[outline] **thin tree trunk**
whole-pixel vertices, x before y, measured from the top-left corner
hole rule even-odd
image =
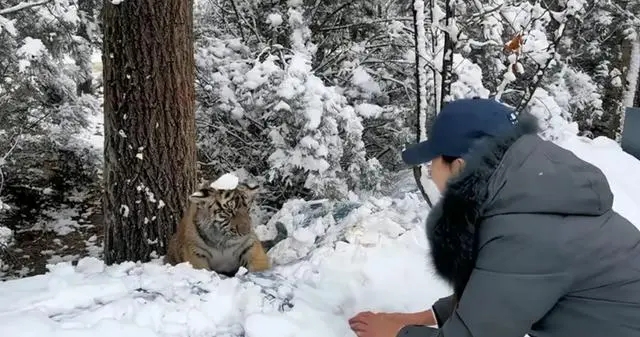
[[[440,105],[438,111],[440,111],[451,94],[451,86],[453,82],[453,62],[454,46],[455,46],[453,38],[450,33],[449,27],[453,22],[455,13],[452,2],[453,0],[445,0],[445,26],[446,30],[444,36],[444,47],[442,67],[442,75],[440,101],[436,103]]]
[[[626,65],[626,87],[623,96],[623,109],[627,106],[634,106],[634,102],[636,102],[637,97],[636,93],[639,87],[640,67],[640,38],[637,37],[633,40],[625,40],[623,43],[623,64]]]
[[[625,113],[627,107],[633,107],[636,99],[636,92],[638,89],[638,77],[640,74],[640,39],[636,38],[632,40],[628,38],[624,40],[621,47],[622,51],[621,63],[625,69],[624,73],[625,85],[622,95],[622,103],[619,107],[619,127],[618,138],[620,138],[624,129]]]
[[[110,264],[126,261],[148,261],[152,253],[165,254],[168,240],[187,205],[187,195],[194,189],[196,177],[196,163],[194,94],[195,70],[193,36],[193,0],[133,1],[126,0],[116,5],[105,0],[103,10],[103,60],[105,133],[104,176],[105,261]]]
[[[82,55],[76,59],[76,65],[80,68],[83,77],[80,83],[77,84],[76,91],[77,95],[86,94],[93,94],[94,92],[92,77],[92,65],[91,58],[92,36],[89,35],[88,27],[95,23],[94,12],[95,8],[97,8],[96,1],[92,0],[78,0],[78,5],[80,21],[76,34],[86,40],[85,50],[80,51],[87,53],[87,58],[83,58]]]
[[[424,4],[423,0],[414,0],[413,5],[415,56],[416,61],[415,76],[417,96],[416,109],[417,114],[416,129],[416,141],[419,142],[426,140],[427,116],[427,96],[426,87],[427,81],[426,66],[426,34],[424,26]],[[413,168],[414,178],[419,189],[430,207],[432,207],[432,203],[429,196],[422,183],[423,167],[419,165]]]

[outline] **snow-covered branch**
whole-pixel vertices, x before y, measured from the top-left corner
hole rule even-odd
[[[15,141],[8,151],[0,158],[0,193],[2,192],[4,185],[4,174],[2,170],[2,166],[4,166],[6,162],[7,159],[15,149],[17,146],[21,138],[22,134],[19,134],[15,139]]]
[[[51,1],[52,0],[41,0],[43,1],[27,2],[23,2],[8,8],[2,9],[0,9],[0,15],[5,15],[10,14],[29,8],[38,6],[43,5]]]

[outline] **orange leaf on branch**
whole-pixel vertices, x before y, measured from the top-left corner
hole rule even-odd
[[[507,52],[519,54],[520,52],[521,47],[523,43],[523,38],[522,33],[518,33],[518,34],[505,44],[504,48]]]

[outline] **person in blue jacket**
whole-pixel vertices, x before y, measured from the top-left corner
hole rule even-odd
[[[359,313],[348,321],[358,337],[522,337],[526,334],[535,337],[640,337],[640,230],[612,209],[613,195],[605,176],[598,168],[580,159],[571,152],[539,137],[536,120],[523,114],[517,119],[510,108],[492,99],[462,99],[448,103],[434,120],[429,139],[405,150],[401,156],[408,165],[420,165],[431,161],[431,177],[443,195],[428,215],[426,230],[430,248],[430,259],[438,274],[452,286],[453,294],[436,302],[429,310],[416,313]]]

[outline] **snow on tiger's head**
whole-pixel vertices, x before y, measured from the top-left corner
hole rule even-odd
[[[240,183],[238,177],[230,173],[220,176],[216,181],[210,181],[206,180],[202,182],[196,191],[189,196],[189,200],[193,203],[200,206],[213,206],[216,208],[222,208],[232,210],[238,208],[249,208],[255,197],[259,189],[259,185],[252,185],[245,183]]]

